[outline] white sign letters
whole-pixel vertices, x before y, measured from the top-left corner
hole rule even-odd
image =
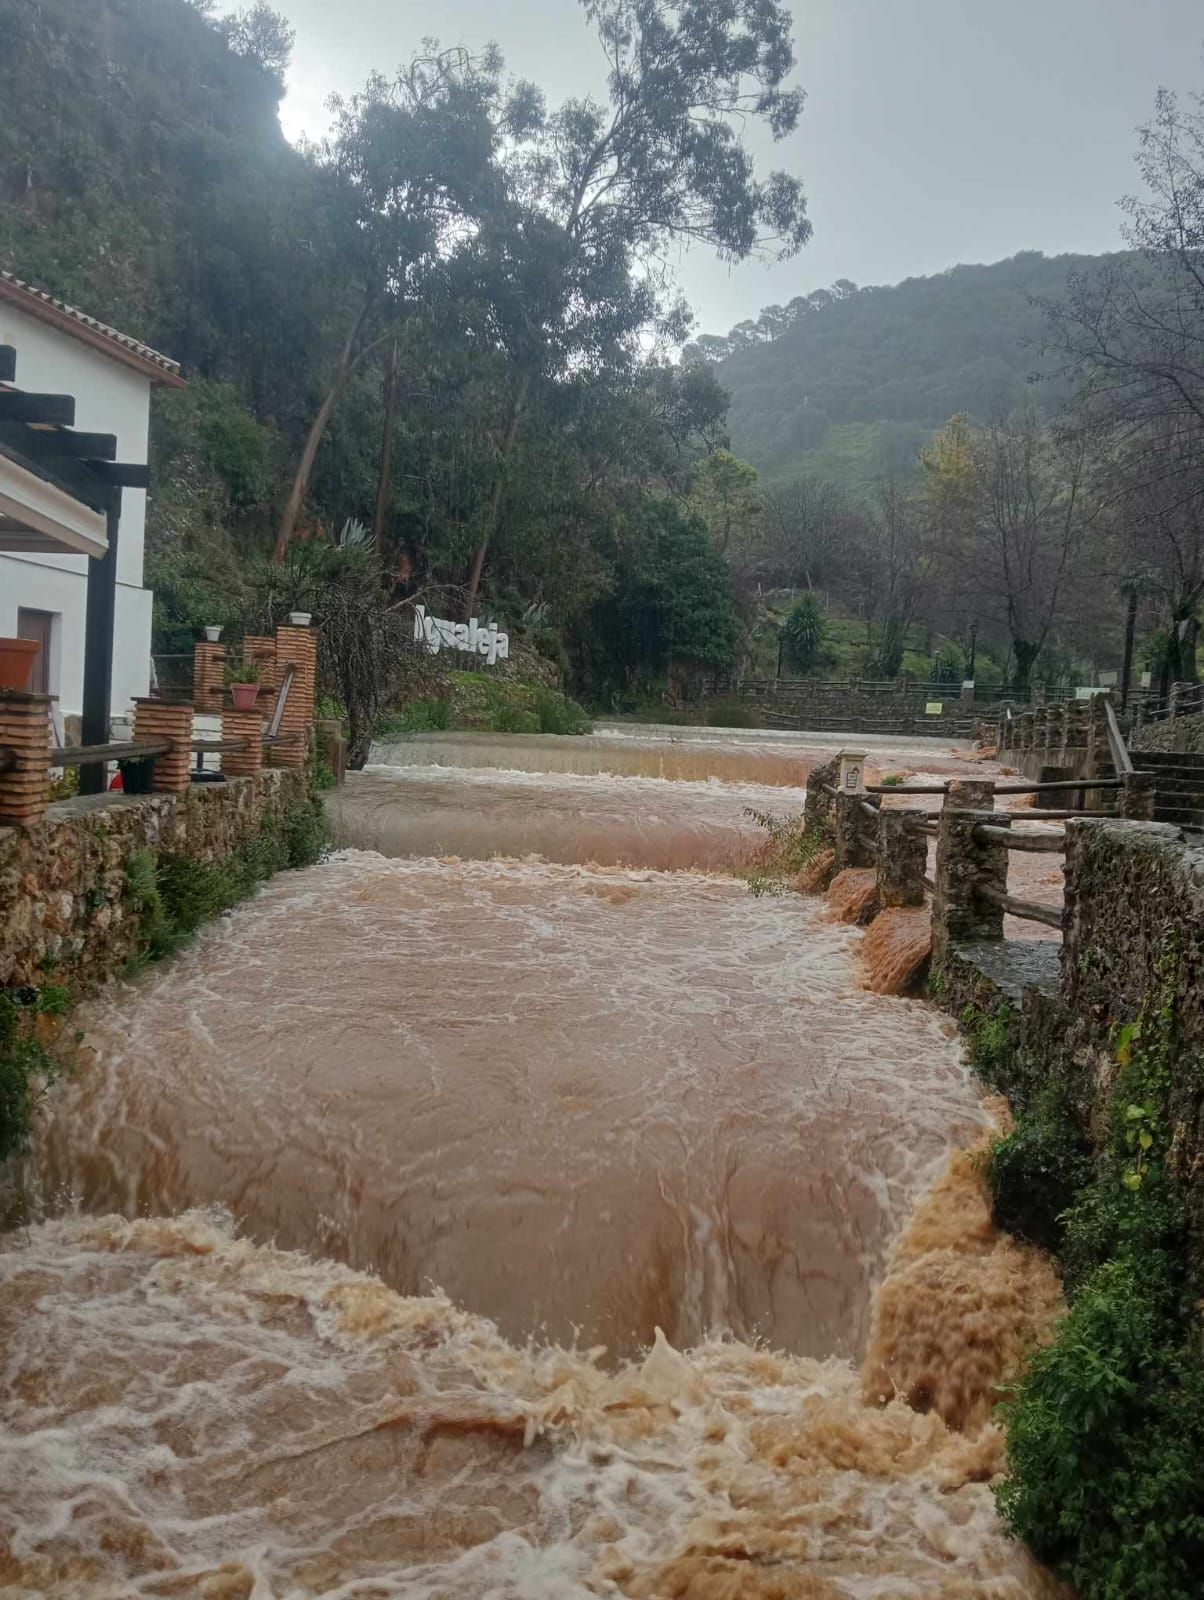
[[[495,622],[483,627],[475,616],[466,624],[430,617],[423,606],[415,605],[414,640],[423,642],[430,653],[436,654],[445,647],[480,655],[491,665],[500,660],[507,660],[509,653],[509,633],[499,631]]]

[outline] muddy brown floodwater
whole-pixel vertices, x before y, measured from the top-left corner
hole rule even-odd
[[[1002,1467],[1001,1438],[987,1420],[998,1383],[1056,1315],[1059,1289],[1048,1266],[994,1234],[978,1165],[949,1157],[991,1125],[949,1023],[919,1003],[868,993],[856,957],[863,936],[802,895],[757,899],[729,875],[750,842],[745,807],[797,809],[800,753],[784,739],[643,734],[482,744],[475,770],[429,740],[435,767],[376,772],[347,790],[340,825],[361,844],[308,871],[281,876],[170,962],[82,1009],[87,1041],[75,1073],[55,1088],[40,1129],[30,1191],[48,1220],[0,1240],[0,1591],[23,1597],[404,1600],[581,1600],[602,1595],[667,1600],[1035,1600],[1059,1591],[999,1527],[987,1480]],[[880,770],[978,771],[952,751],[882,749]],[[543,769],[606,758],[628,775]]]
[[[175,962],[90,1010],[88,1036],[96,1062],[57,1093],[38,1162],[48,1192],[79,1191],[92,1209],[163,1213],[223,1201],[253,1235],[369,1267],[406,1294],[436,1285],[519,1339],[530,1333],[633,1353],[661,1327],[674,1343],[693,1343],[714,1329],[767,1338],[799,1353],[857,1355],[865,1338],[871,1289],[907,1212],[951,1147],[981,1126],[982,1114],[950,1025],[925,1006],[866,994],[851,954],[859,935],[827,923],[818,904],[799,897],[754,900],[739,882],[690,874],[621,873],[532,864],[401,861],[353,851],[323,866],[280,878]]]

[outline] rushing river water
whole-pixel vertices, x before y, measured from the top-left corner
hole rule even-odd
[[[803,896],[757,899],[715,869],[739,864],[752,837],[745,809],[798,809],[799,748],[779,740],[614,737],[531,741],[477,767],[449,771],[449,737],[427,743],[435,764],[360,776],[339,799],[335,824],[361,848],[275,881],[171,962],[87,1007],[84,1061],[55,1092],[38,1140],[37,1183],[46,1206],[164,1220],[48,1221],[0,1248],[0,1332],[8,1341],[0,1478],[14,1485],[0,1529],[0,1593],[261,1600],[308,1595],[570,1599],[592,1595],[779,1600],[1030,1597],[1055,1591],[998,1529],[985,1479],[1001,1465],[999,1437],[985,1422],[994,1383],[1051,1318],[1058,1294],[1048,1270],[993,1234],[977,1171],[967,1162],[916,1212],[953,1152],[989,1125],[949,1024],[922,1004],[866,993],[854,957],[861,936]],[[881,770],[958,771],[959,755],[885,750]],[[614,777],[615,749],[677,774]],[[611,757],[597,776],[558,765]]]

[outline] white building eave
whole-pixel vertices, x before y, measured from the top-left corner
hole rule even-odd
[[[0,552],[29,552],[104,556],[108,547],[105,515],[86,506],[53,484],[0,454]]]

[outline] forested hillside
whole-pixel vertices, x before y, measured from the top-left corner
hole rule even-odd
[[[595,101],[550,104],[538,86],[510,80],[498,50],[419,46],[407,61],[390,61],[336,108],[330,136],[314,149],[290,149],[277,123],[292,34],[263,0],[227,14],[225,0],[0,0],[0,263],[182,361],[191,387],[156,402],[147,576],[156,593],[156,648],[187,651],[201,623],[239,623],[289,590],[320,612],[314,586],[356,570],[362,606],[387,617],[419,594],[445,616],[485,610],[552,658],[595,701],[631,698],[679,667],[693,674],[729,670],[737,628],[730,567],[708,540],[707,502],[692,500],[694,467],[725,444],[725,396],[711,374],[667,359],[685,329],[677,298],[646,267],[667,242],[686,237],[736,260],[763,246],[791,255],[809,234],[799,181],[784,173],[759,173],[741,146],[745,126],[762,119],[776,138],[791,132],[799,111],[786,6],[745,0],[716,15],[688,6],[653,19],[626,0],[589,6],[608,89]]]
[[[1068,255],[1050,258],[1032,250],[988,266],[956,266],[938,276],[912,279],[893,287],[858,288],[847,281],[764,311],[758,319],[741,323],[725,337],[703,337],[690,347],[690,355],[714,362],[731,399],[729,422],[734,450],[772,480],[804,472],[863,489],[886,474],[916,472],[920,447],[956,412],[984,423],[1029,399],[1048,415],[1065,401],[1065,386],[1050,379],[1057,363],[1041,349],[1047,328],[1038,302],[1062,298],[1070,275],[1098,269],[1101,259]]]

